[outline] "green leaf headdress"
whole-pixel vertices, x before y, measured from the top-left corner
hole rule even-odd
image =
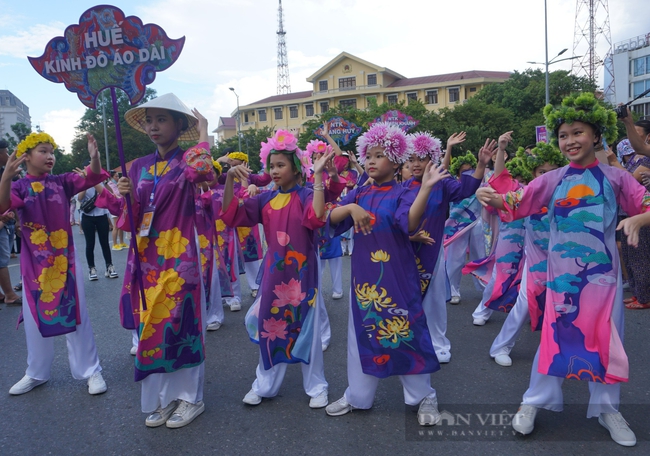
[[[456,157],[452,158],[450,167],[448,172],[453,176],[457,176],[458,172],[462,166],[462,165],[466,164],[470,164],[474,169],[477,164],[477,158],[473,155],[471,151],[468,151],[463,157],[463,155]]]

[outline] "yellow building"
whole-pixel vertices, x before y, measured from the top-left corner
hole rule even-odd
[[[313,86],[312,90],[272,96],[240,108],[241,130],[271,126],[277,129],[287,129],[297,134],[301,132],[303,123],[337,105],[348,106],[359,109],[366,109],[374,99],[379,105],[385,102],[395,104],[402,100],[408,103],[412,100],[421,100],[429,110],[438,110],[445,107],[452,107],[472,97],[488,84],[501,83],[510,77],[510,72],[486,71],[472,71],[412,78],[408,78],[387,68],[378,66],[347,53],[343,52],[307,79]],[[237,110],[234,110],[231,117],[221,117],[216,131],[220,141],[236,135],[236,120]]]

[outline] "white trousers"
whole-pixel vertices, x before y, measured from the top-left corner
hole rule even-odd
[[[83,276],[78,276],[77,285],[78,289],[81,324],[77,325],[75,331],[65,335],[67,345],[69,365],[73,378],[80,380],[85,379],[102,370],[99,361],[93,332],[87,311],[84,288]],[[22,291],[24,327],[26,336],[27,356],[27,364],[26,375],[37,380],[49,380],[51,375],[51,367],[55,357],[54,342],[55,337],[43,337],[40,332],[27,302],[26,291],[28,287],[24,286]],[[78,267],[81,262],[77,261]]]
[[[370,409],[373,404],[376,390],[380,379],[377,377],[363,373],[360,360],[351,306],[349,310],[348,331],[348,345],[347,368],[348,381],[349,385],[344,394],[347,402],[357,409]],[[400,375],[399,378],[403,388],[404,400],[407,405],[417,405],[426,397],[430,395],[435,395],[436,391],[431,387],[430,374],[418,374],[416,375]]]
[[[210,305],[207,310],[206,319],[206,325],[216,322],[223,323],[224,319],[224,313],[222,301],[220,281],[215,258],[213,258],[213,272],[211,280],[210,297]]]
[[[444,254],[442,249],[440,249],[437,262],[433,272],[433,276],[423,300],[422,306],[425,313],[427,322],[434,349],[437,354],[444,351],[449,352],[451,347],[450,340],[446,337],[447,323],[447,309],[446,300],[447,296],[446,283],[447,279],[445,275],[444,266]]]
[[[525,325],[530,319],[529,315],[528,302],[526,290],[527,286],[527,276],[526,272],[528,267],[525,262],[520,289],[515,305],[511,309],[507,316],[499,333],[494,340],[490,349],[490,356],[494,358],[499,355],[504,354],[509,355],[518,337]]]
[[[481,220],[474,227],[459,237],[446,247],[446,269],[452,296],[460,296],[460,284],[462,276],[462,269],[466,262],[466,253],[469,248],[469,261],[474,261],[485,257],[485,241]],[[484,288],[475,277],[474,281],[478,291]]]
[[[226,304],[230,306],[234,302],[241,302],[241,287],[239,271],[239,257],[237,249],[239,248],[237,245],[234,257],[232,260],[232,268],[234,268],[236,280],[232,284],[233,297],[225,297]]]
[[[244,268],[246,272],[245,274],[250,290],[256,290],[260,287],[256,282],[259,270],[262,260],[255,260],[257,261],[247,262],[244,263]]]
[[[472,319],[480,318],[486,321],[492,316],[493,310],[485,306],[485,304],[490,298],[493,292],[496,283],[497,275],[497,263],[495,263],[492,272],[489,282],[486,285],[483,291],[482,298],[480,302],[472,314]]]
[[[310,364],[299,363],[302,371],[303,379],[303,387],[307,395],[314,398],[324,391],[328,389],[328,384],[325,378],[324,371],[323,354],[321,344],[320,313],[321,307],[317,304],[315,309],[316,313],[314,316],[314,329],[310,354]],[[256,370],[256,378],[252,385],[252,390],[259,396],[269,398],[274,397],[278,394],[284,378],[288,364],[286,363],[279,363],[275,365],[268,370],[264,369],[263,362],[260,354],[260,358]],[[257,299],[261,299],[259,294]]]
[[[528,390],[524,394],[522,403],[553,411],[562,411],[563,405],[562,384],[565,378],[545,375],[538,372],[539,347],[532,365],[530,382]],[[592,382],[585,382],[589,384],[590,398],[587,413],[587,418],[596,417],[603,413],[616,413],[619,408],[621,383],[607,384]],[[622,288],[618,286],[615,298],[611,318],[620,335],[621,343],[624,339],[624,317],[623,294]],[[618,283],[621,283],[621,274],[619,269]]]
[[[325,346],[329,346],[331,341],[331,328],[329,319],[323,296],[322,289],[322,261],[319,256],[317,260],[318,268],[318,275],[321,279],[320,280],[316,306],[320,309],[318,313],[321,333],[321,345]]]
[[[336,257],[338,258],[321,259],[322,266],[321,273],[321,285],[323,282],[322,275],[325,269],[325,265],[328,264],[329,266],[329,270],[332,281],[332,289],[333,293],[342,294],[343,290],[342,285],[342,257]]]
[[[181,369],[168,373],[155,373],[149,375],[141,381],[141,408],[143,413],[152,413],[159,407],[165,407],[175,400],[179,399],[195,404],[203,400],[203,391],[205,371],[205,361],[194,367]],[[202,339],[205,344],[206,318],[206,311],[205,292],[202,279],[200,279],[200,307],[202,325],[201,332]]]

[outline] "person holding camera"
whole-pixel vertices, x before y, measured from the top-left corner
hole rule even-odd
[[[110,278],[119,278],[112,263],[112,257],[109,242],[110,223],[108,218],[109,210],[96,207],[94,204],[98,194],[101,192],[103,184],[98,184],[86,190],[81,192],[76,196],[81,205],[81,225],[86,242],[86,257],[89,268],[89,280],[94,281],[98,280],[97,272],[94,259],[95,237],[95,233],[97,233],[105,262],[106,266],[105,277]],[[78,170],[83,173],[84,171]]]

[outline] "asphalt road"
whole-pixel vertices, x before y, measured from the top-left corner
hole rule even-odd
[[[20,308],[0,305],[0,455],[37,455],[226,454],[325,454],[372,455],[397,454],[559,454],[650,454],[650,350],[646,350],[650,311],[626,311],[626,346],[631,365],[630,383],[623,386],[621,411],[637,435],[638,446],[626,449],[614,443],[595,419],[585,419],[588,390],[586,382],[568,381],[564,383],[565,412],[539,411],[534,433],[526,437],[512,435],[508,417],[515,412],[528,383],[531,363],[540,337],[525,328],[512,354],[513,367],[499,367],[487,354],[490,344],[499,331],[506,314],[495,314],[484,327],[473,327],[471,313],[481,297],[469,279],[464,277],[461,305],[448,306],[448,335],[452,343],[452,361],[431,377],[437,391],[440,410],[450,412],[449,419],[431,429],[417,426],[416,408],[404,406],[401,386],[397,377],[381,380],[372,409],[329,418],[323,410],[310,410],[298,366],[289,366],[280,395],[253,408],[240,402],[251,386],[258,358],[258,347],[249,342],[243,326],[244,313],[253,301],[244,282],[243,310],[234,314],[226,310],[226,322],[219,331],[207,333],[206,354],[205,413],[183,429],[146,428],[140,408],[140,386],[133,381],[133,357],[129,355],[131,333],[120,327],[117,304],[122,279],[104,279],[102,266],[98,282],[85,281],[88,305],[108,392],[100,396],[89,396],[85,382],[74,380],[69,371],[64,337],[58,337],[51,381],[25,395],[14,397],[7,394],[11,386],[25,374],[26,352],[23,326],[15,330]],[[350,259],[343,257],[345,299],[333,302],[328,272],[323,287],[332,327],[332,343],[324,355],[331,402],[342,396],[346,386],[346,328]],[[125,266],[126,251],[113,252],[115,266],[121,276]],[[12,260],[10,268],[13,284],[19,279],[18,260]],[[75,231],[75,244],[84,256],[85,240]],[[104,264],[98,245],[95,256],[97,265]]]

